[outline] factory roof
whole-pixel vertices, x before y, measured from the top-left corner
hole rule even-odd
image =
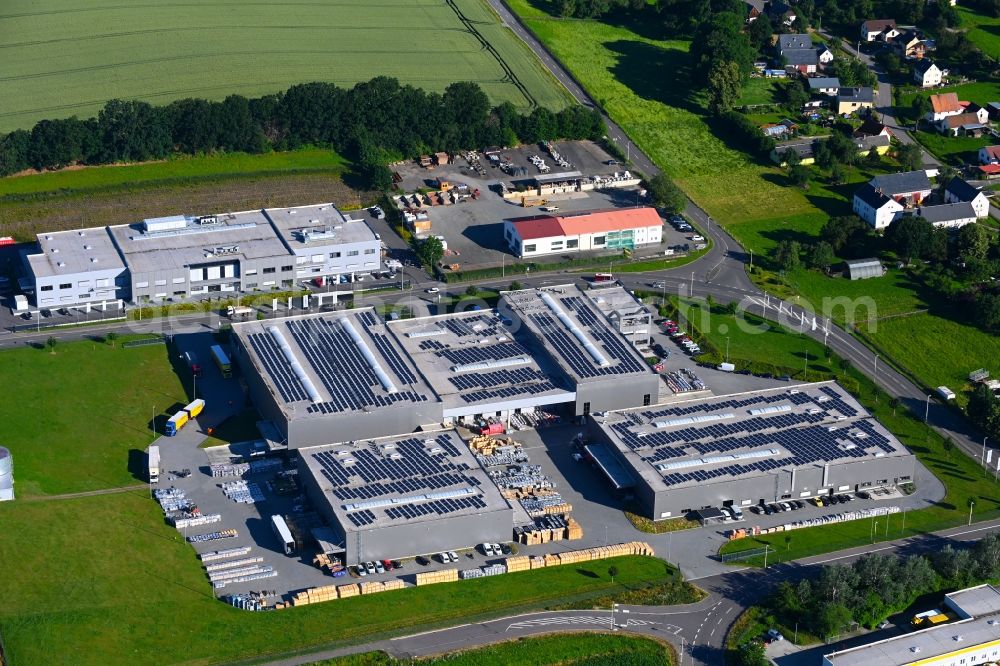
[[[438,400],[372,307],[338,312],[303,315],[273,320],[243,322],[233,324],[233,332],[244,341],[252,362],[285,413],[298,418],[355,411],[369,412],[382,408]]]
[[[354,220],[340,212],[332,203],[298,207],[266,209],[264,213],[278,234],[292,252],[307,253],[311,248],[337,244],[355,243],[376,240],[374,233],[363,220]]]
[[[289,256],[288,250],[278,237],[262,210],[198,217],[185,217],[159,218],[141,223],[107,227],[133,274],[180,271],[190,266],[209,264],[234,258],[253,259]]]
[[[559,237],[565,235],[557,217],[545,215],[546,216],[531,216],[523,218],[509,220],[516,230],[519,237],[523,240],[534,240],[542,238]]]
[[[450,518],[513,510],[455,430],[443,430],[387,438],[359,441],[300,449],[300,455],[346,532],[434,522]]]
[[[113,269],[124,270],[125,266],[106,229],[102,227],[69,231],[51,232],[37,235],[40,253],[27,256],[33,274],[37,278],[58,276]]]
[[[596,422],[636,472],[657,491],[770,474],[775,470],[893,456],[910,456],[909,452],[836,383],[827,382],[751,392],[594,415]]]
[[[652,371],[640,354],[576,285],[563,285],[537,289],[529,289],[504,293],[499,310],[505,314],[509,312],[514,324],[523,323],[562,370],[577,382],[652,373]]]
[[[414,362],[444,404],[444,417],[456,417],[573,401],[576,395],[564,376],[539,348],[530,336],[506,326],[495,311],[472,311],[388,322],[388,327],[406,353]]]
[[[1000,591],[989,584],[949,593],[945,598],[968,617],[964,620],[935,626],[868,644],[825,655],[826,661],[834,666],[867,666],[874,663],[883,666],[901,666],[909,664],[942,661],[950,655],[958,656],[989,645],[1000,646],[998,629],[1000,625]]]

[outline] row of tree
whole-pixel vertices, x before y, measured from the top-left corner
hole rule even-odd
[[[796,584],[782,582],[767,603],[777,617],[799,623],[800,627],[822,638],[837,635],[853,622],[872,628],[889,616],[905,609],[921,595],[945,589],[957,589],[1000,577],[1000,536],[990,533],[970,549],[955,550],[949,544],[929,557],[915,555],[906,557],[876,554],[864,556],[850,565],[835,565],[822,568],[817,576],[805,579]]]
[[[489,145],[510,145],[560,138],[572,139],[599,138],[605,131],[599,112],[575,105],[556,113],[540,107],[525,115],[508,102],[492,108],[480,85],[472,82],[453,83],[441,95],[401,84],[395,78],[379,77],[347,89],[321,82],[293,86],[283,93],[248,99],[234,94],[221,102],[185,98],[160,107],[141,101],[110,100],[94,119],[40,120],[31,131],[18,130],[0,138],[0,176],[28,168],[53,169],[76,163],[97,164],[158,159],[176,153],[283,150],[308,144],[329,146],[360,164],[362,173],[384,180],[389,176],[384,166],[390,161],[429,152],[471,149]]]

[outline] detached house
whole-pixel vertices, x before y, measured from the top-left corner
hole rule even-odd
[[[888,127],[870,115],[864,121],[853,133],[853,138],[862,138],[868,136],[877,136],[881,135],[891,139],[891,133]]]
[[[910,30],[897,36],[891,42],[893,47],[902,58],[923,58],[927,50],[927,45],[915,30]]]
[[[946,203],[950,203],[967,202],[971,204],[976,214],[976,218],[986,218],[989,214],[989,201],[981,189],[970,184],[963,179],[956,176],[946,186],[944,192],[944,199]]]
[[[818,95],[836,96],[840,87],[840,83],[838,77],[809,77],[807,80],[810,91],[813,95]]]
[[[980,148],[979,153],[979,162],[984,165],[991,164],[1000,164],[1000,145],[994,145]]]
[[[896,23],[894,19],[866,20],[861,24],[860,37],[861,41],[869,42],[880,41],[888,41],[900,34],[896,28]]]
[[[934,95],[930,95],[929,99],[931,106],[931,111],[927,114],[926,119],[931,122],[937,122],[942,120],[947,117],[963,113],[964,108],[960,103],[956,94],[952,92]]]
[[[942,79],[942,72],[931,60],[921,59],[913,67],[913,80],[922,87],[933,87],[939,85]]]
[[[858,216],[875,229],[884,229],[904,210],[904,206],[878,189],[870,183],[865,183],[855,194],[853,200],[853,210]]]
[[[982,124],[986,124],[989,119],[989,114],[988,110],[980,106],[974,102],[970,102],[964,106],[964,113],[969,114],[975,114],[978,120]]]
[[[746,23],[750,23],[754,21],[764,13],[766,6],[766,0],[744,0],[747,11]]]
[[[918,204],[931,194],[932,186],[926,172],[922,170],[875,176],[870,182],[879,191],[901,203],[912,204]]]
[[[980,136],[988,129],[979,119],[976,113],[963,113],[955,115],[948,116],[937,123],[938,128],[941,133],[950,136]]]
[[[869,109],[874,107],[874,90],[870,87],[861,87],[859,88],[840,88],[837,96],[836,111],[838,115],[849,115],[862,109]]]

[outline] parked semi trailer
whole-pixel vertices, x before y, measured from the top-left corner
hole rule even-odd
[[[213,345],[210,350],[214,360],[223,378],[228,378],[232,377],[232,370],[231,363],[227,355],[220,345]]]
[[[148,470],[149,482],[152,484],[158,483],[160,460],[159,446],[155,445],[150,445],[148,449]]]
[[[165,430],[166,436],[175,436],[184,425],[190,420],[201,414],[205,405],[205,401],[201,399],[196,399],[180,410],[168,419]]]

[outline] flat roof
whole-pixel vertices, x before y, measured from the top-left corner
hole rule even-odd
[[[504,511],[513,514],[512,508],[455,430],[442,430],[393,437],[365,440],[300,449],[299,454],[346,532],[445,521],[454,517],[479,515]]]
[[[538,288],[503,293],[500,310],[505,316],[509,312],[514,324],[522,323],[540,343],[548,354],[570,378],[577,382],[649,374],[653,372],[645,360],[626,338],[575,284]]]
[[[892,456],[910,456],[909,452],[852,397],[835,382],[829,381],[693,400],[595,415],[594,420],[632,468],[656,491],[730,481],[735,479],[769,475],[778,470]]]
[[[989,645],[1000,646],[1000,625],[996,624],[1000,619],[1000,615],[994,614],[940,625],[824,656],[834,666],[870,666],[875,663],[881,666],[901,666],[944,658],[950,655]]]
[[[973,617],[996,614],[1000,613],[1000,589],[988,584],[978,586],[949,593],[945,595],[954,605]]]
[[[49,277],[115,269],[124,270],[125,265],[105,227],[97,227],[75,230],[44,233],[37,235],[40,253],[26,256],[33,274],[36,278]]]
[[[309,314],[279,319],[233,323],[233,331],[243,342],[252,363],[276,399],[277,403],[289,418],[304,418],[344,412],[367,411],[408,403],[437,402],[437,397],[371,307],[328,313]]]
[[[575,391],[555,365],[548,362],[546,355],[533,348],[533,338],[507,326],[495,311],[483,310],[393,321],[388,323],[388,327],[404,351],[414,362],[444,404],[444,417],[455,417],[575,401]]]
[[[187,218],[188,224],[183,229],[171,229],[160,232],[147,232],[142,223],[107,227],[133,273],[164,272],[182,270],[189,266],[210,264],[240,258],[251,260],[269,257],[290,256],[288,249],[279,239],[263,211],[256,210],[233,213],[223,213],[213,216],[215,224],[199,224],[196,218]]]
[[[374,233],[364,221],[352,219],[340,211],[331,203],[325,203],[299,207],[266,209],[264,213],[271,222],[277,234],[292,251],[306,251],[311,247],[320,247],[328,245],[354,243],[376,240]]]

